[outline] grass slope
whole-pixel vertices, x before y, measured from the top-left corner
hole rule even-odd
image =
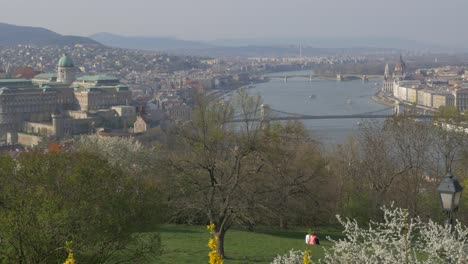
[[[229,230],[225,238],[226,264],[261,263],[270,263],[276,255],[286,253],[291,249],[303,250],[307,247],[311,248],[311,253],[313,260],[317,260],[323,257],[323,248],[332,246],[325,238],[329,236],[336,239],[341,236],[341,232],[337,229],[332,227],[324,227],[314,229],[318,234],[321,239],[321,246],[308,246],[304,243],[304,237],[308,228],[300,229],[292,229],[284,230],[268,228],[260,228],[254,232],[249,232],[238,230]],[[208,231],[205,227],[181,225],[163,225],[157,230],[161,236],[163,247],[163,255],[153,262],[166,264],[181,263],[208,263],[208,249],[207,244],[209,236]]]

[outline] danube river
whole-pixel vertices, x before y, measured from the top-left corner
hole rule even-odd
[[[336,82],[338,81],[315,79],[311,81],[307,78],[294,77],[289,79],[285,83],[283,79],[272,79],[268,82],[259,84],[249,90],[252,95],[259,94],[262,98],[264,103],[269,104],[272,109],[292,113],[311,115],[337,115],[358,114],[365,113],[389,108],[372,100],[372,95],[376,93],[381,85],[381,79],[373,79],[366,83],[359,80]],[[329,120],[303,120],[304,123],[326,146],[331,147],[344,142],[349,135],[357,132],[359,124],[363,120],[355,119],[331,119]],[[300,74],[304,74],[304,72],[289,72],[288,75]],[[390,109],[387,113],[391,113]]]

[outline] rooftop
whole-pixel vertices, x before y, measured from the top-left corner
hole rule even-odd
[[[39,74],[35,76],[34,75],[34,79],[47,79],[47,80],[52,78],[56,78],[57,76],[57,74],[55,73],[41,73],[43,74]]]
[[[83,76],[76,79],[79,81],[114,81],[119,81],[119,79],[115,77],[111,76],[99,75],[95,75],[97,76]]]
[[[16,83],[31,82],[30,80],[26,79],[0,79],[0,84],[9,83]]]
[[[73,61],[68,55],[64,54],[60,59],[58,63],[58,67],[61,67],[70,68],[74,67],[74,65]]]

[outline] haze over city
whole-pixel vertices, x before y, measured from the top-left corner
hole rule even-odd
[[[0,0],[0,263],[42,263],[241,264],[382,263],[391,264],[468,263],[468,195],[462,193],[468,184],[468,23],[466,19],[468,0],[39,0]]]
[[[457,18],[464,17],[468,6],[468,1],[460,0],[437,1],[433,0],[395,0],[391,1],[361,0],[293,0],[289,1],[273,0],[239,0],[233,1],[205,0],[194,1],[190,0],[157,1],[143,0],[108,0],[96,1],[92,0],[70,1],[53,0],[43,1],[20,0],[16,1],[2,1],[1,5],[2,13],[1,22],[13,24],[44,27],[62,34],[84,36],[100,32],[107,32],[124,35],[157,36],[168,36],[193,40],[238,39],[278,39],[345,38],[375,37],[380,38],[400,38],[452,46],[459,46],[468,41],[468,36],[460,31],[468,26],[466,20]]]

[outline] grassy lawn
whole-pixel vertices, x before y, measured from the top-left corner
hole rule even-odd
[[[321,246],[307,246],[303,240],[308,228],[298,229],[293,228],[285,230],[270,228],[259,228],[254,232],[250,232],[239,230],[229,230],[225,238],[225,250],[227,258],[224,263],[228,264],[255,263],[270,263],[275,256],[279,254],[286,254],[291,248],[303,250],[307,247],[311,248],[311,253],[313,260],[317,260],[323,256],[323,247],[331,247],[331,243],[326,240],[327,235],[333,238],[341,237],[341,233],[338,229],[331,227],[321,227],[313,229],[318,233],[321,240]],[[154,263],[163,263],[167,264],[180,263],[208,263],[207,255],[208,251],[207,243],[209,238],[207,227],[182,225],[162,225],[156,231],[160,233],[163,245],[163,255],[157,259]]]

